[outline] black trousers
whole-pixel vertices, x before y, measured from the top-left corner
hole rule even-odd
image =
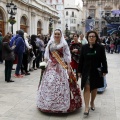
[[[2,57],[2,50],[0,50],[0,62],[3,62]]]
[[[13,61],[9,60],[5,60],[5,81],[10,81],[11,77],[12,65],[13,67]]]
[[[42,51],[38,51],[36,59],[36,67],[39,68],[39,63],[42,62]]]
[[[28,54],[24,53],[23,56],[22,64],[21,69],[21,73],[23,73],[25,71],[27,74],[28,70],[27,71],[28,67]]]

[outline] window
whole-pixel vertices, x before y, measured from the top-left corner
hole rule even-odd
[[[76,23],[76,19],[74,19],[74,23]]]
[[[58,21],[58,24],[61,24],[61,21]]]
[[[41,23],[42,22],[38,21],[37,26],[37,28],[41,28]]]
[[[1,11],[0,12],[0,20],[3,20],[3,15]]]
[[[76,23],[76,19],[70,19],[70,23],[74,23],[75,24]]]
[[[102,21],[101,24],[104,25],[105,25],[105,21]]]
[[[56,9],[59,10],[63,10],[63,5],[56,5]]]
[[[64,20],[67,22],[65,23],[68,23],[68,19]]]
[[[74,23],[74,19],[72,19],[71,18],[70,23]]]
[[[76,31],[76,27],[70,27],[71,32],[72,31]]]
[[[56,4],[56,0],[53,0],[52,3],[52,4]]]
[[[89,16],[92,16],[90,17],[95,18],[95,9],[89,9]]]
[[[20,23],[22,25],[26,25],[27,21],[28,20],[24,17],[26,16],[22,16]]]
[[[105,16],[110,16],[111,15],[111,11],[106,11],[105,14]]]
[[[66,16],[68,16],[68,11],[66,11]]]
[[[58,3],[62,3],[62,0],[58,0]]]
[[[72,17],[74,17],[74,12],[72,12]]]

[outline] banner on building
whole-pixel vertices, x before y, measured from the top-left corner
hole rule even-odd
[[[86,19],[85,30],[87,32],[88,32],[94,29],[95,22],[94,19]]]
[[[110,35],[115,34],[113,33],[120,34],[120,24],[108,24],[107,27],[107,34]]]

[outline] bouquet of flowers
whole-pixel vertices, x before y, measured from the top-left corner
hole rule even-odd
[[[45,70],[46,66],[47,68],[47,63],[44,61],[40,63],[40,69]]]

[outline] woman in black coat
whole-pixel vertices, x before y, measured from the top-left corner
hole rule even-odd
[[[2,59],[5,60],[5,81],[8,82],[13,82],[15,81],[11,80],[11,74],[14,58],[15,60],[14,50],[16,46],[17,45],[13,45],[11,48],[9,44],[11,43],[10,42],[11,36],[8,34],[4,36],[6,37],[3,38],[2,45]]]
[[[85,110],[84,115],[88,115],[89,113],[89,104],[90,96],[91,94],[91,100],[90,102],[91,110],[93,110],[94,112],[95,108],[94,102],[97,92],[97,88],[103,87],[104,86],[103,77],[104,76],[108,73],[107,67],[107,63],[106,58],[104,46],[101,45],[96,42],[99,40],[98,34],[94,31],[91,31],[87,33],[87,36],[88,44],[87,44],[82,47],[79,63],[78,71],[81,78],[81,89],[85,88],[84,89],[84,94]]]

